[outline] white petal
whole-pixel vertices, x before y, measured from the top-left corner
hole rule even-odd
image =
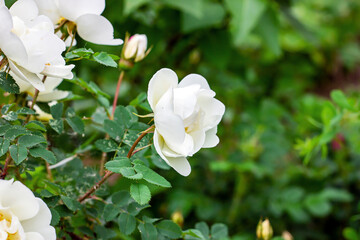
[[[185,119],[189,117],[194,113],[197,102],[197,93],[200,89],[200,85],[195,84],[184,88],[175,88],[174,91],[174,112],[180,116],[184,119]]]
[[[195,84],[199,84],[203,90],[204,89],[210,90],[209,84],[208,83],[206,79],[202,76],[198,74],[189,74],[179,83],[179,87],[184,87],[189,86]]]
[[[57,24],[61,16],[58,8],[56,4],[55,0],[35,0],[36,3],[39,9],[39,13],[48,17],[49,17],[54,24]]]
[[[11,71],[9,72],[10,74],[16,82],[20,89],[20,92],[26,92],[32,89],[33,89],[32,85],[26,81],[25,81],[20,78],[15,74]]]
[[[205,141],[202,147],[205,148],[210,148],[214,147],[219,143],[219,139],[216,134],[217,132],[217,127],[215,127],[207,131],[206,132],[206,136]]]
[[[26,240],[45,240],[42,235],[36,232],[27,232],[26,234],[25,232]]]
[[[10,32],[13,27],[12,18],[11,14],[7,8],[8,7],[2,6],[0,4],[0,23],[1,21],[0,27],[0,31],[2,34],[8,32]]]
[[[62,78],[71,79],[73,78],[72,69],[76,66],[72,64],[70,65],[56,65],[50,64],[52,65],[45,65],[45,67],[41,74],[51,77],[55,77]]]
[[[22,221],[22,225],[26,233],[31,232],[36,232],[41,234],[44,239],[49,240],[56,240],[56,234],[55,230],[50,224],[52,216],[50,211],[46,204],[40,199],[36,198],[37,201],[39,206],[39,210],[37,214],[37,215],[32,218],[25,221]]]
[[[203,119],[204,119],[203,125],[202,127],[206,130],[208,130],[218,125],[221,120],[221,119],[225,112],[225,105],[221,102],[218,100],[214,98],[203,97],[199,96],[198,101],[199,105],[201,109],[205,115]]]
[[[7,32],[1,32],[0,37],[0,48],[4,53],[7,57],[7,58],[17,62],[20,64],[27,63],[28,56],[24,45],[20,38],[15,35],[15,34],[11,32],[5,33]],[[0,12],[0,16],[2,14],[1,10]]]
[[[41,94],[52,93],[57,86],[60,85],[63,80],[64,79],[59,78],[49,77],[47,77],[44,83],[45,87],[45,90],[39,93]]]
[[[50,102],[55,100],[59,100],[65,98],[69,95],[69,92],[65,91],[55,90],[53,92],[49,93],[41,94],[41,91],[37,99],[38,102]]]
[[[11,71],[21,79],[28,82],[29,83],[34,87],[40,91],[44,91],[45,90],[45,86],[41,79],[35,74],[30,72],[23,68],[17,65],[13,62],[9,60],[9,63]]]
[[[80,37],[87,41],[97,44],[106,45],[120,45],[124,42],[120,39],[114,39],[114,30],[112,25],[105,17],[93,14],[87,14],[83,15],[76,20],[77,27],[77,31]]]
[[[179,157],[175,158],[169,157],[164,156],[164,155],[161,149],[164,145],[164,141],[161,135],[160,136],[156,129],[154,135],[154,145],[156,150],[160,156],[167,164],[173,168],[179,173],[184,176],[188,176],[189,175],[191,171],[191,167],[189,163],[185,157]]]
[[[38,213],[39,209],[39,205],[32,191],[20,182],[16,181],[11,184],[7,184],[7,190],[1,195],[0,200],[2,206],[9,207],[14,215],[16,215],[19,219],[21,221],[32,218]],[[0,182],[2,182],[5,180],[1,180]]]
[[[191,167],[188,161],[185,157],[181,157],[175,158],[168,157],[168,161],[170,166],[180,174],[184,176],[188,176],[191,172]]]
[[[11,6],[10,11],[12,16],[16,16],[20,18],[25,21],[30,21],[36,18],[37,17],[39,12],[36,3],[32,0],[18,0]]]
[[[178,79],[176,73],[170,69],[164,68],[156,72],[149,82],[147,95],[148,101],[153,111],[154,111],[155,108],[157,104],[160,99],[168,89],[176,87],[178,83]]]
[[[105,0],[59,0],[59,9],[62,16],[67,19],[73,21],[75,21],[80,17],[86,14],[92,14],[99,15],[104,11],[105,7]]]
[[[194,131],[189,133],[189,135],[191,135],[194,144],[192,154],[190,155],[192,155],[199,151],[203,146],[205,142],[206,136],[205,132],[202,130],[198,130],[200,131]]]

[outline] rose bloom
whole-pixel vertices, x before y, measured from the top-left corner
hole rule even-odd
[[[54,24],[59,24],[64,21],[68,21],[76,25],[77,32],[81,38],[92,43],[106,45],[120,45],[124,42],[120,39],[114,39],[114,29],[111,23],[106,18],[101,15],[105,8],[105,0],[34,0],[39,8],[41,14],[48,16],[52,20]]]
[[[19,181],[7,180],[0,180],[0,239],[3,240],[11,239],[22,240],[56,240],[56,233],[54,227],[50,226],[52,216],[50,211],[46,204],[39,198],[36,198],[30,189],[29,189]]]
[[[211,90],[205,78],[197,74],[191,74],[187,76],[179,83],[176,73],[170,69],[160,69],[152,78],[149,83],[148,92],[148,101],[154,113],[155,130],[154,135],[154,145],[157,152],[165,162],[183,176],[187,176],[191,173],[191,168],[187,158],[197,152],[202,148],[210,148],[215,146],[219,143],[219,139],[216,134],[218,125],[225,111],[225,105],[218,100],[214,98],[215,92]]]
[[[6,62],[10,68],[11,74],[28,83],[40,91],[44,91],[45,87],[39,75],[44,75],[59,78],[72,78],[71,71],[75,65],[66,66],[64,60],[61,55],[65,48],[65,44],[54,33],[54,27],[50,19],[44,16],[38,16],[38,9],[35,3],[31,0],[17,0],[9,10],[1,1],[0,4],[0,49],[4,56],[0,57],[3,61],[5,56]],[[7,66],[2,66],[4,70]]]

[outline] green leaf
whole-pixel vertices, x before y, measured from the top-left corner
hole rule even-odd
[[[7,130],[4,136],[6,137],[4,138],[11,140],[11,141],[18,137],[19,136],[23,135],[27,133],[26,129],[23,127],[22,126],[18,127],[13,126],[13,127]]]
[[[123,168],[133,167],[129,159],[127,158],[123,158],[120,160],[116,160],[110,161],[105,164],[105,167],[110,171],[117,173],[122,173],[119,171]]]
[[[257,24],[261,16],[266,9],[266,5],[265,1],[261,0],[225,0],[226,5],[232,16],[231,23],[230,22],[232,32],[234,37],[234,41],[236,45],[242,44],[249,34],[254,28]]]
[[[128,235],[132,233],[135,229],[136,227],[136,221],[135,217],[127,213],[121,213],[118,219],[118,223],[119,225],[120,231],[126,235]]]
[[[51,106],[50,109],[51,115],[52,115],[54,119],[60,119],[62,117],[63,111],[63,102],[62,104],[61,102]]]
[[[43,159],[50,164],[54,164],[58,161],[57,160],[54,154],[50,151],[46,149],[41,147],[36,147],[38,148],[33,148],[29,150],[30,154],[34,157],[37,158],[41,158]]]
[[[355,111],[354,107],[350,105],[350,104],[343,92],[340,90],[333,90],[331,93],[331,97],[334,102],[342,108],[349,109],[347,110]]]
[[[259,23],[256,28],[257,31],[264,41],[267,47],[278,57],[281,53],[281,49],[279,39],[279,24],[275,14],[273,10],[269,9],[263,14],[263,15],[260,20]]]
[[[167,188],[170,188],[171,186],[171,185],[165,178],[161,176],[151,169],[147,167],[144,165],[135,165],[134,167],[136,171],[137,172],[142,174],[144,179],[148,182],[153,184]]]
[[[61,134],[63,132],[64,128],[64,123],[62,119],[50,119],[49,122],[49,124],[53,130],[57,132],[59,134]]]
[[[93,56],[94,60],[99,63],[106,66],[117,68],[118,66],[118,65],[113,59],[110,55],[105,52],[101,52],[99,53],[95,53]]]
[[[151,194],[149,189],[146,185],[137,183],[133,183],[130,187],[130,192],[131,196],[135,201],[141,205],[147,204],[149,202],[151,198]]]
[[[17,114],[22,115],[31,115],[35,114],[35,111],[31,109],[26,107],[23,107],[16,111]]]
[[[65,55],[66,59],[82,58],[89,59],[94,53],[95,52],[91,49],[82,48],[78,48],[70,52]]]
[[[115,141],[120,142],[124,134],[125,128],[124,130],[124,126],[118,124],[111,120],[107,119],[104,122],[104,128],[105,132],[109,134],[109,136],[113,138]]]
[[[5,120],[10,121],[16,121],[18,118],[18,116],[16,112],[12,111],[9,112],[5,115],[2,116]]]
[[[186,33],[192,32],[192,31],[204,28],[212,27],[213,26],[220,25],[224,19],[226,14],[225,10],[222,5],[218,3],[208,2],[204,2],[203,6],[205,14],[204,13],[201,17],[197,17],[191,14],[187,13],[183,13],[182,18],[182,31]]]
[[[221,223],[217,223],[213,225],[212,225],[211,229],[211,233],[212,239],[223,239],[227,237],[228,237],[228,229],[226,225]]]
[[[10,141],[8,139],[0,138],[0,157],[6,154],[8,150],[10,145]]]
[[[355,229],[348,227],[343,230],[343,235],[346,239],[347,240],[359,240],[359,238],[360,240],[359,235]]]
[[[60,219],[60,216],[58,212],[53,208],[50,208],[52,218],[51,219],[51,223],[49,223],[53,226],[55,226],[59,223]]]
[[[126,15],[130,14],[143,5],[150,2],[150,0],[125,0],[124,5],[124,15]]]
[[[117,150],[118,149],[118,145],[112,140],[102,139],[100,139],[95,142],[95,145],[100,151],[105,152],[113,152]]]
[[[123,167],[125,168],[121,168],[119,171],[122,175],[123,177],[128,178],[134,180],[139,180],[143,178],[143,175],[140,173],[136,173],[133,167]]]
[[[113,204],[114,204],[119,207],[123,207],[128,205],[131,202],[133,202],[133,200],[130,195],[129,192],[130,191],[121,191],[114,193],[111,198]]]
[[[26,147],[22,146],[21,147],[18,143],[17,145],[11,145],[9,149],[10,153],[10,154],[16,165],[18,165],[22,162],[27,158],[27,154],[28,154]]]
[[[31,130],[38,130],[44,132],[46,132],[46,128],[44,124],[38,121],[32,121],[25,125],[25,128]]]
[[[200,223],[196,223],[195,228],[199,230],[204,236],[209,236],[210,234],[210,230],[208,225],[204,222],[198,222]]]
[[[119,214],[120,210],[120,208],[119,207],[114,205],[115,204],[107,204],[104,209],[103,214],[103,216],[106,222],[111,221]]]
[[[18,144],[25,147],[30,148],[41,143],[47,143],[46,139],[42,136],[34,135],[24,135],[20,137],[18,141]]]
[[[80,209],[81,208],[81,204],[77,201],[76,200],[66,196],[64,196],[62,194],[61,199],[64,203],[66,207],[70,210],[74,212]]]
[[[198,18],[200,18],[202,17],[204,12],[203,9],[203,0],[183,0],[179,1],[169,0],[161,0],[162,2],[170,7],[174,8],[193,15],[194,16]]]
[[[156,225],[156,226],[161,234],[172,239],[177,239],[181,237],[182,233],[182,231],[179,225],[170,220],[164,220],[162,221]]]
[[[150,223],[140,223],[138,226],[138,228],[141,234],[141,239],[144,240],[158,240],[158,234],[156,228]]]
[[[327,215],[331,210],[331,206],[328,200],[319,194],[310,194],[312,195],[308,195],[305,200],[304,203],[308,210],[315,216],[322,217]]]
[[[15,81],[8,73],[4,72],[0,72],[0,88],[7,92],[14,94],[19,94],[20,92],[19,86],[17,85]]]
[[[117,122],[121,127],[123,126],[127,128],[130,128],[133,123],[132,118],[132,114],[128,109],[123,106],[118,106],[115,110],[114,114],[114,118],[115,122]]]
[[[74,131],[80,134],[83,134],[85,129],[85,127],[84,123],[81,118],[77,116],[72,116],[74,117],[67,117],[66,120],[67,122]]]

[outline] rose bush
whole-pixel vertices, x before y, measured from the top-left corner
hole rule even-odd
[[[19,181],[7,180],[0,180],[0,240],[14,239],[21,240],[25,239],[28,240],[56,240],[56,235],[54,227],[50,226],[51,218],[51,212],[44,202],[40,198],[36,198],[30,189],[29,189]]]
[[[166,68],[158,71],[152,78],[149,83],[148,90],[148,101],[154,113],[155,130],[154,137],[154,144],[157,151],[164,161],[182,175],[186,176],[190,174],[191,170],[187,157],[192,156],[202,148],[210,148],[216,146],[219,142],[217,135],[217,127],[225,111],[225,105],[215,98],[215,92],[211,90],[205,78],[197,74],[191,74],[187,76],[179,83],[175,72]]]

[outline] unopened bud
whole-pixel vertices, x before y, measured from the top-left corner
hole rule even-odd
[[[179,211],[177,211],[173,213],[171,217],[172,221],[179,225],[181,227],[183,226],[184,220],[182,213]]]
[[[256,231],[257,238],[263,240],[270,240],[272,238],[273,234],[273,230],[271,226],[270,221],[267,219],[263,220],[265,221],[260,220],[260,222],[258,224]]]
[[[282,234],[282,238],[285,240],[294,240],[293,236],[287,231],[284,231]]]
[[[147,50],[147,39],[146,35],[142,34],[136,34],[132,36],[128,39],[128,41],[124,44],[124,48],[123,57],[128,60],[131,59],[135,61],[133,62],[137,62],[140,61],[146,57],[148,53]]]

